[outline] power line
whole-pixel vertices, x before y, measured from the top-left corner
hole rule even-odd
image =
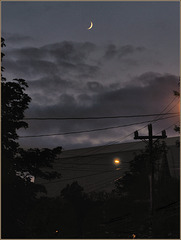
[[[141,121],[143,122],[139,122],[130,124],[121,125],[117,126],[113,126],[104,128],[100,128],[88,130],[76,131],[60,133],[50,134],[35,135],[23,136],[19,136],[19,138],[34,138],[41,137],[58,136],[62,135],[77,134],[92,132],[101,131],[112,129],[115,129],[123,127],[133,126],[134,125],[146,123],[151,122],[149,121]],[[179,115],[175,115],[173,116],[167,117],[154,120],[154,121],[163,120],[174,117],[175,117]]]
[[[67,164],[82,165],[95,165],[100,166],[98,165],[103,166],[111,166],[112,164],[101,163],[95,164],[97,163],[92,163],[98,160],[100,160],[100,158],[95,158],[97,159],[92,159],[90,163],[88,161],[88,163],[66,162],[67,163],[60,162],[62,163],[58,162],[57,164],[59,165],[64,164],[62,165],[66,164],[67,166]],[[110,145],[105,145],[101,147],[100,147],[97,149],[92,150],[91,152],[91,150],[85,153],[88,155],[76,155],[69,158],[69,160],[73,160],[71,159],[76,158],[89,157],[94,155],[91,154],[95,154],[95,152],[99,151],[105,148]],[[125,147],[119,151],[117,152],[122,152],[126,150],[128,150],[133,147],[131,146],[127,146]],[[123,162],[121,165],[122,168],[124,164],[125,166],[130,162]],[[176,123],[169,126],[164,130],[167,130],[176,124],[177,122]],[[147,125],[143,127],[137,130],[139,131],[146,127],[147,127]],[[135,146],[137,145],[141,142],[138,142],[133,145]],[[125,137],[127,137],[133,134],[134,133],[130,133],[130,134]],[[161,132],[156,133],[158,134]],[[67,158],[66,160],[68,160]]]
[[[179,99],[176,103],[176,104],[175,104],[169,109],[168,109],[166,113],[168,113],[177,106],[177,105],[180,101]],[[176,96],[163,110],[162,112],[163,112],[170,106],[173,101],[174,99],[175,101]],[[162,118],[163,117],[159,118],[162,119]],[[157,118],[154,119],[157,120]],[[180,114],[179,115],[180,117]]]
[[[91,187],[94,191],[95,187],[95,184],[97,189],[97,186],[101,184],[104,185],[108,182],[114,182],[115,178],[114,180],[115,176],[109,176],[109,177],[95,181],[94,183],[89,183],[91,182],[87,183],[86,183],[82,185],[81,185],[85,190],[86,188],[86,192],[90,192]],[[60,186],[58,185],[56,186],[58,187],[56,191],[55,189],[55,193],[58,193],[56,192],[60,191]],[[76,176],[75,179],[76,181]]]
[[[120,140],[119,141],[115,141],[109,142],[109,143],[98,147],[98,149],[92,149],[86,152],[86,155],[79,155],[71,156],[67,159],[65,160],[72,160],[72,158],[79,158],[93,156],[92,154],[94,154],[99,151],[113,144],[114,143],[119,143],[126,139],[126,138],[130,136],[135,132],[131,132]],[[93,162],[101,159],[97,158],[90,161],[92,162],[90,163],[91,164],[87,163],[77,163],[73,162],[75,163],[70,162],[68,163],[69,162],[63,163],[64,162],[60,163],[59,161],[58,165],[61,164],[67,164],[86,165],[95,165],[100,166],[98,165],[102,166],[109,165],[109,166],[112,164],[97,164],[93,163]],[[130,148],[130,146],[127,146],[125,147],[118,152],[121,152],[127,150],[131,149]],[[142,127],[137,130],[139,131],[145,128],[146,127],[148,126],[146,125]],[[166,130],[174,125],[173,123],[172,125],[165,129]],[[140,143],[138,142],[136,143],[134,144],[137,145]],[[122,163],[122,165],[125,164],[127,164],[127,161],[126,163]],[[156,121],[158,120],[153,120]]]
[[[95,120],[100,119],[98,120],[104,119],[108,119],[125,118],[130,118],[147,117],[159,116],[163,115],[162,116],[170,114],[178,114],[178,112],[174,113],[170,113],[156,114],[147,114],[131,115],[126,115],[110,116],[102,116],[90,117],[92,116],[86,117],[34,117],[24,118],[24,120],[44,120],[42,121],[47,120]]]
[[[87,152],[88,153],[95,153],[105,148],[110,145],[122,142],[123,141],[130,136],[134,134],[134,131],[125,136],[120,139],[121,138],[118,138],[114,141],[108,142],[107,144],[99,146],[98,147],[97,149],[92,149]],[[175,96],[172,100],[161,112],[162,113],[169,107],[176,98]],[[139,131],[147,127],[147,125],[144,126],[138,129],[138,131]],[[156,118],[151,121],[152,122],[156,122],[158,118]],[[84,157],[84,155],[77,155],[79,156],[75,156],[78,157]]]
[[[80,176],[75,177],[71,178],[62,179],[54,181],[44,182],[36,183],[39,184],[48,184],[60,182],[71,180],[76,180],[77,179],[89,177],[101,174],[106,173],[114,172],[116,170],[108,170],[104,171],[101,171],[97,173],[91,174]]]
[[[120,143],[130,136],[134,134],[134,131],[130,133],[120,139],[121,138],[117,138],[121,140],[117,140],[113,141],[101,146],[97,149],[91,151],[91,150],[88,152],[94,152],[94,153],[99,151],[100,150],[104,149],[104,148],[113,144],[118,143],[116,144]],[[139,131],[145,128],[146,127],[148,126],[146,125],[142,127],[137,130]],[[124,151],[130,148],[131,147],[127,147],[122,150]],[[135,145],[139,144],[139,143],[138,141]],[[84,156],[82,155],[83,156],[78,156],[80,157]]]
[[[73,178],[64,179],[56,181],[52,181],[52,183],[56,182],[61,182],[75,179],[88,177],[103,173],[108,172],[113,172],[116,170],[111,170],[113,171],[104,171],[98,172],[94,174],[91,174],[77,177]],[[149,122],[155,122],[159,120],[163,120],[171,117],[167,117],[167,118],[154,119],[151,121]],[[103,148],[111,144],[107,144],[104,146],[100,146],[100,148]],[[134,133],[131,133],[129,134],[122,139],[124,139]],[[168,127],[167,129],[171,127],[172,126],[174,125],[172,123],[172,125]],[[143,127],[139,129],[140,130],[146,127],[146,126]],[[98,151],[98,149],[94,150],[92,151]],[[45,184],[51,183],[51,182],[46,183],[48,182],[44,183]],[[78,157],[82,157],[80,156],[75,156]],[[165,110],[164,108],[163,112]],[[170,108],[169,112],[171,110]],[[139,124],[141,123],[136,123]],[[144,121],[143,123],[145,123]],[[115,140],[114,142],[116,142]],[[80,165],[82,165],[81,163]],[[170,107],[170,104],[169,105]]]
[[[113,166],[113,164],[99,163],[88,163],[90,162],[86,163],[85,162],[83,163],[71,162],[67,162],[63,163],[61,162],[59,163],[55,165],[53,165],[57,168],[58,167],[62,167],[59,165],[67,165],[65,166],[69,165],[73,165],[82,166],[84,165],[89,166],[109,166],[109,167]],[[123,162],[125,163],[121,163],[121,167],[128,164],[128,162]],[[95,161],[100,160],[100,158],[96,158],[96,159],[93,160]],[[87,156],[91,156],[93,155],[89,155]],[[75,166],[74,169],[75,171]],[[69,169],[68,167],[67,169]]]
[[[113,141],[105,145],[101,146],[97,149],[93,149],[92,151],[92,149],[87,152],[86,153],[86,155],[79,155],[71,157],[70,159],[75,158],[81,157],[79,158],[85,157],[92,156],[91,154],[94,154],[99,151],[114,143],[118,143],[123,141],[126,138],[132,135],[135,132],[131,132],[131,133],[120,139],[122,140],[118,141]],[[97,166],[100,165],[100,166],[102,165],[106,166],[104,165],[109,165],[110,167],[110,164],[97,164],[91,163],[94,161],[100,160],[97,158],[92,161],[91,162],[90,164],[88,163],[89,164],[76,163],[76,165],[97,165]],[[142,130],[144,128],[148,126],[146,125],[142,127],[137,130]],[[127,147],[121,150],[121,151],[123,150],[124,151],[129,149],[131,147]],[[75,162],[73,163],[69,163],[65,162],[67,163],[57,163],[60,164],[75,164]],[[137,142],[136,145],[140,143],[138,142]],[[125,164],[127,165],[128,163],[126,162]],[[158,120],[154,120],[152,121],[156,121]],[[89,154],[90,155],[87,155],[88,152]]]
[[[171,128],[171,127],[175,126],[175,125],[180,123],[180,121],[178,121],[175,123],[170,125],[166,128],[164,129],[167,130]],[[162,132],[160,131],[156,134],[160,134]]]
[[[72,156],[68,159],[76,158],[87,157],[92,156],[92,154],[94,154],[99,151],[107,147],[108,146],[113,145],[111,144],[108,144],[101,146],[97,149],[93,149],[93,150],[91,149],[90,151],[86,152],[86,155],[80,155]],[[130,136],[135,132],[131,132],[131,133],[122,138],[120,141],[115,141],[110,143],[119,143],[126,139],[126,138]],[[117,152],[121,152],[123,151],[128,150],[133,147],[131,146],[127,146],[125,147],[119,151]],[[91,159],[91,164],[93,164],[93,162],[99,160],[99,158],[97,158],[92,160]],[[138,131],[139,131],[147,127],[147,125],[145,125],[145,126],[138,129]],[[175,124],[173,124],[171,125],[164,130],[166,130],[172,127]],[[138,145],[141,142],[136,142],[134,146]],[[161,132],[156,133],[158,134]],[[89,154],[89,155],[87,154],[88,152]],[[156,121],[158,120],[153,120]],[[127,162],[126,163],[127,165]]]
[[[42,182],[38,184],[43,184],[47,185],[45,184],[55,183],[62,182],[70,180],[75,180],[83,178],[85,178],[101,174],[105,173],[109,173],[113,172],[111,173],[115,172],[115,169],[113,170],[100,171],[93,174],[91,174],[80,176],[75,177],[71,178],[62,179],[54,181],[46,182]],[[96,164],[91,164],[94,165],[98,165]],[[127,165],[129,162],[131,161],[127,162]],[[107,182],[108,177],[106,180]],[[79,164],[82,165],[84,164]],[[123,170],[122,168],[121,170]],[[94,185],[93,183],[92,185]]]
[[[165,114],[170,114],[170,111],[175,108],[180,101],[181,100],[178,100],[175,105],[170,108]],[[169,104],[168,104],[166,108],[163,108],[165,109],[161,112],[163,112],[170,106],[173,101]],[[179,112],[178,114],[180,114]],[[174,98],[174,100],[175,100],[175,99]]]
[[[99,151],[105,148],[114,144],[118,144],[125,140],[126,138],[134,134],[134,132],[133,132],[129,133],[129,134],[125,136],[120,139],[120,137],[113,141],[111,141],[106,144],[99,146],[97,146],[97,149],[92,149],[86,152],[86,155],[77,155],[73,157],[74,159],[74,157],[78,158],[76,157],[80,157],[93,156],[91,155],[87,155],[87,153],[94,153],[94,154]],[[147,125],[143,127],[138,130],[141,130],[147,126]],[[138,144],[137,142],[136,144]],[[70,157],[72,158],[72,156]]]
[[[62,179],[54,181],[48,182],[42,182],[39,184],[46,184],[53,183],[62,182],[70,180],[75,180],[77,179],[89,177],[105,173],[109,173],[113,172],[112,173],[116,171],[115,169],[113,170],[99,171],[93,174],[91,174],[80,176],[75,177],[71,178]],[[103,166],[107,165],[111,165],[109,164],[95,164],[79,163],[80,164],[76,163],[76,165],[82,165],[80,166],[85,165],[105,165]],[[125,165],[129,164],[130,160],[129,162],[126,162]],[[124,168],[122,169],[121,167],[121,171],[125,170],[124,169]],[[69,164],[74,164],[72,163],[66,163]],[[170,125],[169,127],[171,127]]]
[[[94,154],[99,151],[105,148],[110,145],[114,144],[115,143],[119,143],[126,139],[126,138],[130,136],[135,132],[131,132],[131,133],[122,138],[120,138],[122,139],[118,141],[118,140],[110,142],[104,145],[99,146],[97,149],[92,149],[87,152],[86,151],[86,155],[79,155],[75,156],[76,158],[79,157],[83,157],[92,156],[91,154]],[[174,98],[171,103],[170,103],[166,106],[162,112],[166,110],[168,108],[175,98]],[[138,129],[139,131],[148,126],[146,125]],[[158,119],[154,119],[150,122],[156,122],[157,120]],[[126,147],[126,149],[128,149],[131,147]],[[94,161],[96,161],[99,159],[94,159]],[[87,155],[88,152],[90,155]],[[140,143],[138,141],[138,143],[136,145]],[[91,165],[93,165],[92,163],[91,161]],[[161,120],[163,120],[162,117]],[[78,164],[81,165],[83,164]],[[118,139],[120,139],[119,137]],[[96,163],[95,165],[97,165]],[[124,149],[125,151],[125,148]]]
[[[164,113],[167,108],[176,100],[174,99],[177,99],[176,95],[175,98],[174,96],[170,103],[167,104],[166,107],[164,107],[160,114]],[[167,113],[169,112],[168,110]]]

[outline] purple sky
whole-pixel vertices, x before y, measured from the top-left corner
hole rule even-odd
[[[2,2],[2,36],[6,41],[4,64],[6,70],[5,75],[9,81],[14,78],[22,78],[26,80],[29,86],[27,92],[32,99],[29,108],[26,112],[26,117],[75,117],[131,115],[161,113],[165,109],[164,113],[171,112],[178,112],[178,98],[174,100],[173,90],[178,90],[179,62],[179,15],[180,1],[176,2]],[[65,149],[77,148],[101,145],[114,141],[133,141],[133,134],[126,138],[127,135],[146,125],[145,123],[110,130],[79,134],[66,135],[32,138],[21,138],[19,141],[22,147],[51,147],[61,146]],[[23,136],[60,133],[78,131],[122,125],[154,119],[153,118],[140,118],[97,120],[36,121],[29,121],[29,128],[20,130],[18,135]],[[153,129],[156,134],[179,121],[179,116],[159,121],[153,124]],[[172,126],[167,131],[168,137],[176,136]],[[144,128],[139,134],[147,134],[147,128]],[[93,28],[88,30],[91,20],[94,24]]]

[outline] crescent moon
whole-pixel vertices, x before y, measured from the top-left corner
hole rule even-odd
[[[91,26],[87,29],[90,30],[93,26],[93,24],[91,20],[90,25]]]

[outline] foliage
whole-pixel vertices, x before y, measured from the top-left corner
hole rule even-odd
[[[26,150],[19,148],[17,130],[21,128],[27,128],[28,124],[23,120],[24,116],[24,111],[27,109],[31,99],[25,92],[28,86],[24,79],[14,79],[11,81],[7,81],[5,77],[3,77],[4,67],[1,65],[1,106],[2,120],[1,122],[2,136],[1,146],[2,166],[2,234],[3,238],[25,238],[25,222],[32,205],[37,201],[36,197],[38,192],[46,192],[45,187],[31,182],[30,175],[37,176],[47,179],[51,179],[59,177],[61,176],[55,172],[45,172],[40,168],[45,167],[53,168],[51,163],[57,158],[57,156],[61,151],[61,146],[51,150],[49,149],[38,150],[40,149],[32,149]],[[5,47],[5,40],[1,37],[1,47]],[[1,61],[5,55],[1,52]],[[24,177],[26,172],[29,176]]]
[[[17,171],[23,175],[26,172],[30,175],[34,176],[35,178],[38,177],[51,180],[52,179],[59,178],[60,174],[55,171],[53,171],[41,170],[44,168],[48,168],[53,169],[53,163],[58,157],[58,156],[61,152],[62,147],[56,147],[58,148],[51,149],[45,148],[40,150],[39,148],[25,150],[21,148],[18,149],[17,155],[15,158],[16,167],[16,171]]]
[[[152,154],[150,158],[150,151],[148,146],[146,146],[145,150],[140,153],[141,154],[136,155],[132,161],[130,163],[130,171],[125,173],[125,175],[115,183],[116,188],[115,191],[121,196],[127,196],[135,200],[144,200],[149,199],[149,184],[150,186],[149,176],[151,173],[151,158],[155,162],[154,166],[154,170],[155,174],[158,174],[158,172],[160,165],[160,160],[163,154],[163,151],[166,151],[165,146],[164,144],[160,144],[159,142],[155,142],[154,146],[153,144]]]
[[[88,197],[91,201],[98,202],[102,202],[102,203],[109,199],[111,196],[111,194],[105,191],[95,192],[94,190],[92,193],[91,191],[88,195]]]
[[[83,188],[79,185],[77,181],[73,182],[70,186],[69,183],[61,192],[61,196],[65,199],[75,202],[77,200],[84,199],[85,195],[84,196]]]
[[[22,120],[24,116],[24,112],[28,107],[30,101],[30,97],[25,93],[25,89],[28,87],[26,83],[23,79],[15,79],[12,81],[7,81],[3,74],[4,69],[1,65],[1,79],[2,77],[1,86],[1,128],[2,137],[1,141],[2,171],[2,235],[5,238],[9,237],[9,238],[23,235],[23,223],[22,219],[24,218],[26,211],[27,207],[26,207],[29,200],[26,196],[31,196],[29,192],[31,192],[31,188],[27,189],[28,182],[23,181],[21,178],[16,176],[16,170],[14,162],[14,159],[17,152],[18,144],[16,141],[18,139],[17,130],[22,127],[28,127],[27,123]],[[3,38],[1,40],[1,47],[5,47],[5,42]],[[5,55],[1,52],[1,61]]]
[[[55,198],[42,198],[38,199],[32,207],[27,219],[25,229],[26,227],[26,236],[29,238],[61,238],[65,239],[86,238],[95,238],[100,235],[100,236],[104,236],[100,227],[101,222],[103,222],[103,217],[102,210],[103,206],[102,202],[91,200],[88,195],[84,191],[82,187],[77,182],[73,182],[67,185],[61,192],[60,196]]]
[[[15,153],[18,146],[19,146],[17,142],[14,141],[19,138],[16,132],[16,131],[21,128],[27,128],[28,124],[22,120],[24,117],[24,112],[28,107],[29,103],[31,99],[25,92],[25,91],[28,86],[24,79],[13,79],[13,81],[7,81],[2,75],[1,90],[1,103],[2,125],[2,150],[10,151],[13,153]],[[4,71],[4,67],[1,67],[2,71]],[[2,43],[1,46],[4,46],[4,43]],[[2,59],[4,55],[2,52]],[[1,41],[4,42],[4,40]]]
[[[180,98],[180,92],[175,90],[173,92],[175,96],[178,96],[176,97]],[[180,126],[176,125],[175,126],[174,130],[179,133],[180,133]],[[179,81],[178,85],[180,86],[180,79],[179,77]],[[179,142],[177,143],[178,145],[179,147]]]
[[[167,159],[167,147],[164,142],[160,143],[156,140],[151,153],[148,146],[130,162],[130,172],[126,172],[124,176],[116,182],[115,187],[115,191],[120,197],[120,201],[125,209],[130,209],[127,213],[130,219],[130,223],[133,227],[135,232],[139,237],[146,234],[147,238],[149,233],[149,227],[150,223],[148,220],[150,215],[152,218],[154,223],[153,228],[153,233],[156,237],[161,238],[165,238],[165,236],[168,236],[169,232],[174,233],[178,235],[178,229],[177,227],[178,223],[177,218],[179,211],[172,219],[169,212],[164,213],[164,218],[163,215],[163,211],[159,210],[163,208],[179,202],[179,180],[172,178],[170,174]],[[151,215],[150,208],[150,182],[149,177],[151,174],[151,167],[150,160],[154,160],[154,182],[152,190],[153,202],[153,215]],[[167,220],[175,227],[171,228],[166,228]],[[160,229],[164,229],[164,231],[160,232],[159,228]],[[121,211],[124,216],[124,209]]]

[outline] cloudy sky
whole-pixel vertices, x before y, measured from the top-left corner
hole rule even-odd
[[[32,99],[28,109],[25,113],[27,118],[44,118],[77,117],[81,118],[88,117],[132,115],[179,112],[178,98],[174,98],[173,90],[178,90],[179,68],[179,8],[180,2],[78,2],[45,2],[2,2],[2,35],[6,40],[5,56],[3,64],[6,69],[5,75],[9,81],[14,78],[22,78],[26,80],[29,86],[27,92]],[[66,149],[86,147],[118,142],[133,141],[133,132],[149,124],[140,122],[155,120],[155,117],[85,120],[46,120],[42,121],[34,120],[28,121],[29,129],[19,131],[19,136],[30,136],[26,138],[20,138],[19,143],[24,147],[51,147],[61,146]],[[175,136],[174,125],[179,121],[179,117],[174,117],[161,120],[153,123],[153,130],[156,135],[164,129],[168,128],[167,133],[168,137]],[[55,135],[58,134],[121,126],[130,124],[130,126],[92,132],[86,132],[77,134]],[[146,126],[139,134],[147,134]],[[88,30],[91,20],[94,24],[92,29]],[[38,137],[40,135],[52,135]]]

